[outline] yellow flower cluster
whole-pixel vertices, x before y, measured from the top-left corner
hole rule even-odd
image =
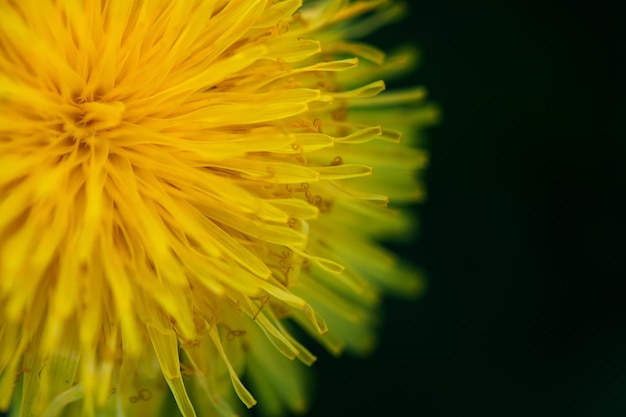
[[[407,233],[411,217],[386,205],[418,200],[423,195],[416,173],[427,162],[424,152],[416,148],[420,129],[437,118],[434,109],[423,102],[424,89],[416,88],[384,94],[385,80],[411,68],[416,55],[404,48],[388,56],[356,39],[404,14],[403,6],[393,1],[301,0],[0,0],[0,410],[12,409],[12,416],[196,416],[236,416],[242,403],[251,408],[258,398],[269,413],[301,412],[307,407],[306,369],[316,358],[293,336],[302,328],[332,352],[365,352],[372,348],[376,306],[381,290],[414,295],[421,285],[414,271],[402,267],[377,241]],[[251,391],[239,379],[245,374]]]

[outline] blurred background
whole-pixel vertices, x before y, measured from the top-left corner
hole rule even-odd
[[[428,273],[428,291],[417,302],[389,301],[379,349],[367,360],[321,357],[317,367],[321,385],[311,416],[562,416],[609,417],[626,416],[626,220],[626,149],[625,48],[622,38],[626,21],[626,8],[606,1],[534,2],[515,0],[488,3],[440,0],[409,2],[410,14],[400,25],[378,34],[377,43],[386,48],[403,41],[415,41],[423,53],[423,63],[411,82],[428,86],[431,99],[440,105],[444,117],[440,125],[429,132],[431,163],[427,173],[428,201],[417,208],[422,227],[412,246],[399,249]]]

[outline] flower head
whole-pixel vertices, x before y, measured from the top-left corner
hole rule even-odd
[[[354,40],[402,14],[402,7],[392,1],[298,0],[192,0],[188,1],[74,0],[5,0],[0,2],[0,359],[0,410],[15,406],[23,416],[157,416],[173,404],[183,416],[234,415],[240,402],[251,408],[258,399],[272,412],[304,410],[307,402],[302,363],[310,366],[316,358],[293,336],[299,326],[332,352],[367,352],[373,345],[374,308],[382,289],[414,294],[421,287],[413,272],[398,265],[393,256],[378,245],[378,239],[407,233],[410,217],[386,204],[418,200],[422,193],[415,172],[425,164],[425,153],[410,146],[417,140],[417,129],[435,118],[420,88],[385,94],[383,79],[409,68],[414,54],[404,49],[386,58],[380,50]],[[239,379],[245,375],[255,396]]]

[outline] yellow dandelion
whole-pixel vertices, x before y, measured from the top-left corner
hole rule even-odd
[[[385,94],[383,80],[409,69],[416,54],[404,48],[388,56],[356,39],[404,14],[404,7],[394,1],[302,0],[0,0],[0,410],[12,409],[12,416],[232,416],[259,401],[269,413],[304,412],[307,402],[305,365],[312,365],[316,357],[295,338],[301,328],[333,353],[367,351],[372,348],[377,299],[383,289],[411,295],[420,289],[419,279],[376,242],[406,233],[410,225],[409,215],[386,206],[389,200],[398,204],[419,199],[422,193],[416,173],[427,161],[424,152],[415,148],[420,128],[434,121],[435,111],[423,102],[424,90],[416,88]]]

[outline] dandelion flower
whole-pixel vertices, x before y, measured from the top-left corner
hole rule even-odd
[[[386,205],[418,200],[422,193],[416,173],[427,159],[415,146],[420,128],[432,122],[436,112],[423,102],[424,90],[416,88],[385,94],[383,80],[409,69],[416,55],[404,48],[388,56],[356,39],[404,14],[402,6],[392,1],[208,0],[1,0],[0,9],[0,410],[12,409],[15,416],[232,416],[259,401],[268,413],[303,412],[307,406],[306,369],[316,358],[301,342],[302,329],[330,351],[364,353],[373,347],[376,306],[380,292],[417,293],[421,285],[413,271],[404,268],[377,242],[407,233],[410,217]]]

